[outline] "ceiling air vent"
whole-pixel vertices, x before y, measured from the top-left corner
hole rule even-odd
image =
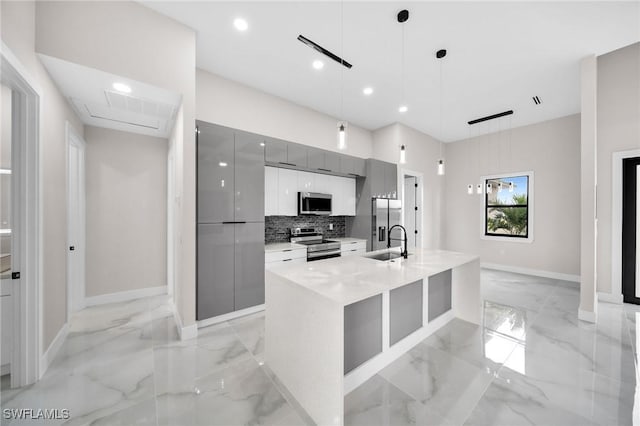
[[[167,120],[173,120],[176,112],[175,106],[151,100],[123,94],[109,90],[105,90],[105,96],[110,107],[135,113]]]
[[[541,99],[537,96],[533,96],[532,98],[534,103],[537,105],[540,105],[542,103]]]

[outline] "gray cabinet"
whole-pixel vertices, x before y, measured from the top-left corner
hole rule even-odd
[[[342,174],[354,176],[365,176],[365,160],[361,158],[344,155],[340,155],[340,173]]]
[[[226,128],[198,123],[197,146],[197,218],[199,223],[214,223],[234,220],[234,140],[234,130]]]
[[[218,224],[197,224],[197,304],[196,319],[202,320],[234,311],[234,295],[235,291],[234,274],[233,264],[235,255],[233,250],[234,242],[234,224]]]
[[[265,294],[264,279],[264,266],[265,262],[264,241],[264,223],[235,224],[235,243],[234,253],[235,255],[234,266],[235,311],[264,303]]]
[[[389,310],[390,327],[389,334],[389,344],[393,345],[415,331],[422,327],[423,321],[423,281],[420,280],[395,289],[390,291]]]
[[[366,361],[383,351],[382,350],[382,295],[377,295],[370,298],[348,305],[344,307],[344,374],[346,374]]]
[[[266,162],[283,164],[287,162],[287,142],[273,138],[265,138],[264,143],[265,143],[264,152]]]
[[[389,194],[389,198],[398,198],[397,187],[397,165],[393,163],[384,163],[384,172],[385,180],[384,189],[385,187],[384,193]]]
[[[233,165],[234,173],[234,214],[233,221],[258,222],[264,221],[264,149],[261,145],[263,138],[258,135],[237,131],[235,137],[235,161]]]
[[[265,162],[279,165],[303,168],[307,168],[307,147],[303,145],[293,143],[273,138],[264,138],[265,148],[264,155]]]
[[[264,162],[267,155],[265,137],[198,121],[197,148],[197,210],[197,319],[202,320],[264,303]],[[282,145],[276,144],[270,146],[270,156],[282,155]],[[283,148],[286,156],[286,142]]]
[[[309,147],[307,150],[307,168],[314,171],[327,172],[340,173],[340,164],[341,154],[316,148]]]
[[[306,168],[308,164],[307,161],[307,147],[303,145],[292,143],[287,143],[287,164],[302,168]]]
[[[324,151],[320,149],[309,147],[307,150],[308,168],[312,170],[319,170],[324,168]]]
[[[387,198],[397,198],[397,165],[395,164],[373,159],[367,159],[367,166],[366,177],[370,184],[372,197]]]
[[[452,272],[450,269],[429,277],[428,282],[428,321],[430,322],[451,309],[452,305]]]

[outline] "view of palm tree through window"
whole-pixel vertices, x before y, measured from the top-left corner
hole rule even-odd
[[[529,187],[528,176],[512,176],[514,177],[494,178],[490,178],[486,180],[485,206],[486,210],[485,227],[485,235],[494,236],[503,236],[528,238],[528,195]]]

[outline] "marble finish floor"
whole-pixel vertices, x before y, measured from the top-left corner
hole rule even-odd
[[[350,425],[624,425],[633,423],[637,377],[636,323],[640,327],[640,306],[599,304],[599,324],[593,325],[577,320],[579,293],[577,287],[562,281],[488,270],[482,270],[483,322],[480,326],[455,319],[345,397],[345,424]],[[259,313],[200,330],[198,339],[183,342],[178,340],[168,299],[163,296],[85,309],[72,318],[68,338],[40,383],[17,390],[6,389],[6,380],[0,395],[1,408],[68,408],[71,415],[69,420],[46,421],[47,425],[304,425],[313,423],[272,374],[264,360],[264,313]],[[44,424],[42,420],[9,421],[2,416],[1,425]]]

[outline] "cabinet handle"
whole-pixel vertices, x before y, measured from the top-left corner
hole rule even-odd
[[[226,224],[246,224],[246,221],[224,221],[221,223]]]
[[[285,249],[281,251],[285,252],[289,252],[294,250],[292,249]]]
[[[279,164],[291,166],[294,166],[295,168],[296,164],[285,162],[279,162]]]
[[[283,262],[291,261],[293,259],[284,259]]]
[[[324,168],[317,168],[317,170],[328,172],[332,172],[332,170]]]

